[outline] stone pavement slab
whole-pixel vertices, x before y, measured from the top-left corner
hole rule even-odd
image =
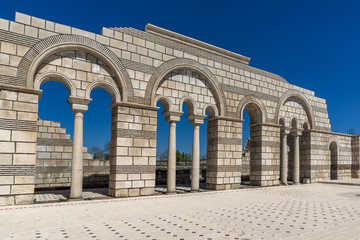
[[[359,186],[360,186],[360,179],[345,179],[343,180],[325,180],[319,181],[319,183],[330,184],[348,185]]]
[[[140,239],[288,239],[360,239],[360,197],[355,196],[360,193],[360,188],[356,186],[317,184],[284,186],[261,188],[252,188],[236,190],[144,197],[85,201],[1,207],[0,212],[0,239]]]

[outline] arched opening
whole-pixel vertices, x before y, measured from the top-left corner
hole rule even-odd
[[[298,130],[298,119],[295,117],[294,116],[291,120],[290,124],[291,130],[287,140],[288,140],[289,149],[288,156],[288,181],[293,182],[294,182],[294,176],[295,170],[294,172],[295,158],[295,139],[297,135],[296,133]]]
[[[50,189],[69,189],[71,180],[72,141],[73,127],[73,113],[70,109],[70,105],[66,102],[70,94],[70,89],[57,78],[48,77],[37,86],[42,90],[42,95],[39,101],[38,118],[37,147],[37,151],[35,171],[35,200],[39,202],[44,201],[43,194],[47,194]],[[46,199],[52,201],[56,201],[59,199]]]
[[[241,184],[260,185],[261,177],[261,169],[262,161],[261,156],[262,152],[262,148],[261,141],[262,143],[261,126],[257,124],[263,123],[263,114],[261,109],[259,105],[253,102],[248,102],[243,108],[241,114],[241,118],[244,120],[243,125],[243,130],[248,124],[249,128],[248,132],[250,137],[248,139],[247,146],[250,150],[247,150],[251,153],[248,155],[249,159],[248,161],[250,166],[249,169],[249,180],[243,179],[245,180]],[[247,141],[244,137],[248,137],[243,132],[243,141]],[[247,112],[248,120],[245,117]]]
[[[249,184],[250,176],[250,152],[251,148],[250,129],[250,124],[249,126],[250,121],[250,117],[246,109],[243,113],[243,117],[242,138],[242,157],[241,178],[241,182],[246,185]]]
[[[170,108],[170,102],[164,98],[159,98],[157,101],[156,106],[159,108],[157,112],[157,130],[156,137],[157,141],[156,148],[156,172],[155,191],[159,193],[165,193],[167,189],[167,176],[168,154],[168,145],[169,129],[168,122],[165,121],[165,117],[163,114],[164,112],[168,112]]]
[[[83,143],[84,147],[83,164],[83,191],[85,194],[94,193],[105,195],[109,194],[108,186],[109,188],[110,163],[111,141],[111,111],[109,107],[113,101],[110,93],[103,89],[99,88],[94,88],[89,94],[92,100],[88,105],[88,109],[84,114],[84,139]],[[87,155],[85,149],[89,153]]]
[[[279,125],[281,126],[280,131],[280,174],[279,179],[282,184],[287,184],[288,178],[288,156],[289,152],[288,139],[289,131],[286,126],[285,118],[281,118],[279,121]]]
[[[190,185],[192,177],[192,165],[193,157],[192,153],[193,139],[193,127],[190,122],[188,118],[194,114],[194,106],[193,102],[186,98],[181,105],[181,109],[180,110],[184,113],[180,116],[180,120],[177,124],[177,129],[176,140],[177,144],[176,149],[176,185],[177,191],[190,191],[191,188]]]
[[[329,146],[330,154],[330,179],[333,180],[337,180],[338,178],[338,147],[336,142],[334,141],[332,141]]]

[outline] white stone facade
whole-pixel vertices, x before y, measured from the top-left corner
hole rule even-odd
[[[176,132],[176,123],[182,113],[182,103],[188,105],[190,122],[194,125],[194,142],[197,142],[196,126],[202,124],[206,109],[209,113],[208,136],[207,188],[212,189],[231,189],[239,187],[241,179],[242,114],[245,109],[249,112],[251,124],[250,183],[263,186],[280,184],[280,177],[287,173],[288,179],[296,183],[309,180],[313,182],[323,179],[330,179],[330,175],[340,178],[358,177],[359,159],[359,136],[332,133],[325,100],[315,96],[314,92],[292,85],[280,76],[249,66],[249,58],[149,24],[144,31],[128,28],[103,28],[101,34],[96,34],[16,12],[15,21],[0,20],[0,204],[18,204],[31,202],[34,186],[34,169],[35,165],[38,99],[41,94],[40,85],[46,81],[55,80],[64,84],[69,91],[69,101],[74,112],[74,136],[72,162],[72,197],[77,198],[81,192],[82,160],[82,122],[93,88],[104,88],[112,97],[112,120],[110,174],[110,195],[117,197],[146,195],[153,194],[155,182],[157,109],[155,104],[159,101],[164,105],[166,118],[172,128],[170,138],[174,139]],[[173,188],[173,170],[167,174]],[[176,143],[170,141],[170,149],[176,148]],[[193,152],[199,149],[194,145]]]

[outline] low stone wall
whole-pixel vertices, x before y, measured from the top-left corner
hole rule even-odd
[[[69,134],[66,134],[66,129],[60,127],[60,123],[52,121],[39,120],[37,124],[38,125],[37,142],[37,155],[35,171],[35,188],[39,189],[58,188],[69,187],[71,182],[71,170],[72,148],[72,142]],[[84,148],[83,171],[84,175],[83,180],[83,187],[99,187],[108,186],[110,168],[109,161],[92,159],[92,155],[87,152],[87,148]]]
[[[191,183],[191,170],[190,168],[188,169],[177,169],[176,172],[176,184],[186,184]],[[156,185],[166,185],[167,181],[167,169],[157,169],[156,172]],[[202,169],[200,172],[200,182],[206,182],[206,169]]]

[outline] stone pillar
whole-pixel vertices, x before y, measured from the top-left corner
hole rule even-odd
[[[27,204],[33,203],[34,183],[34,179],[36,160],[37,126],[38,110],[38,99],[41,91],[32,90],[23,88],[19,88],[15,86],[7,87],[3,84],[0,88],[0,179],[0,205]]]
[[[112,122],[110,168],[109,187],[109,195],[115,197],[123,197],[144,196],[154,194],[156,169],[156,140],[157,108],[139,104],[123,103],[115,103],[110,106],[112,110]]]
[[[72,162],[71,166],[72,170],[71,175],[71,184],[70,199],[81,199],[82,195],[82,190],[83,168],[83,121],[84,113],[88,108],[87,104],[91,101],[90,100],[78,98],[70,97],[67,101],[72,105],[71,109],[74,113],[74,119],[73,142]]]
[[[288,170],[288,154],[287,147],[288,149],[287,143],[287,139],[289,132],[289,130],[283,129],[282,134],[282,147],[281,164],[281,183],[286,184],[287,184]]]
[[[207,171],[206,176],[206,189],[219,190],[236,189],[240,188],[241,180],[242,150],[242,120],[238,119],[220,116],[208,119],[207,128],[208,141],[207,142],[207,160],[206,167]]]
[[[294,155],[293,172],[293,184],[300,184],[300,158],[299,143],[299,139],[301,135],[301,132],[299,132],[296,130],[297,131],[293,131],[292,134],[294,137]]]
[[[176,124],[180,119],[182,112],[178,112],[168,111],[163,113],[163,114],[166,118],[165,120],[169,122],[169,132],[168,153],[168,157],[167,176],[167,192],[168,194],[175,193],[176,191]]]
[[[276,124],[266,123],[262,123],[258,124],[250,124],[250,136],[251,140],[250,157],[250,185],[259,186],[271,186],[280,184],[280,125]]]
[[[191,190],[194,191],[198,191],[199,189],[200,177],[200,145],[199,134],[200,126],[203,122],[203,119],[207,116],[191,115],[187,116],[187,117],[190,121],[190,124],[194,125],[193,126],[193,137],[192,158],[192,169],[191,186]]]

